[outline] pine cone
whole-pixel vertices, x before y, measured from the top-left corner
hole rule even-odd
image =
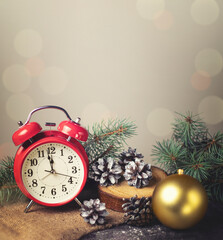
[[[103,186],[107,186],[112,185],[118,183],[118,181],[121,177],[122,171],[121,166],[117,163],[116,163],[114,159],[110,157],[106,158],[100,158],[96,163],[92,165],[92,167],[93,173],[92,171],[93,179],[96,181],[100,182],[100,185]]]
[[[80,215],[84,218],[85,222],[87,222],[93,225],[98,224],[104,224],[105,222],[105,216],[109,215],[108,214],[107,209],[106,211],[105,203],[100,203],[100,200],[98,199],[91,199],[88,201],[84,201],[80,209],[81,213]]]
[[[135,186],[136,188],[140,188],[149,184],[149,181],[152,177],[151,164],[145,164],[143,160],[141,159],[136,158],[135,161],[132,161],[128,163],[125,167],[125,172],[123,175],[128,182],[129,185],[131,186]]]
[[[151,202],[152,198],[146,197],[148,198],[143,197],[139,199],[137,199],[137,195],[129,199],[123,199],[124,201],[128,201],[122,205],[123,211],[125,212],[124,217],[125,223],[133,225],[143,226],[148,224],[149,222],[150,224],[153,217]]]
[[[130,146],[128,149],[128,151],[124,151],[120,154],[119,158],[119,162],[118,162],[121,166],[124,172],[125,168],[125,165],[129,163],[131,161],[135,161],[136,158],[141,159],[144,157],[141,153],[139,155],[136,151],[136,149],[132,149]]]

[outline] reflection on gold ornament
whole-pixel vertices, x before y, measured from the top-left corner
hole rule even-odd
[[[190,176],[183,174],[183,170],[179,169],[178,174],[172,175],[168,177],[158,184],[154,191],[152,200],[152,204],[153,210],[156,216],[160,221],[160,222],[168,227],[175,229],[185,229],[190,227],[194,225],[200,221],[203,217],[207,209],[208,201],[207,195],[203,187],[197,180]]]

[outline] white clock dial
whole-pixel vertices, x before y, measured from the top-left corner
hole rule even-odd
[[[41,145],[34,149],[28,154],[23,163],[22,170],[22,178],[24,185],[27,190],[33,197],[39,201],[47,203],[52,204],[69,201],[71,199],[76,196],[80,189],[84,179],[84,167],[82,163],[81,159],[77,153],[71,148],[67,146],[60,143],[47,143]]]

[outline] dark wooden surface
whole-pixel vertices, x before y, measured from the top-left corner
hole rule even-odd
[[[94,232],[85,236],[80,239],[83,240],[102,240],[106,239],[113,240],[148,240],[175,240],[173,239],[182,240],[219,240],[223,239],[223,204],[216,202],[209,202],[208,209],[206,214],[204,218],[195,226],[189,229],[185,230],[175,230],[167,228],[157,221],[153,225],[145,227],[139,227],[131,226],[124,224],[113,228],[100,231]]]

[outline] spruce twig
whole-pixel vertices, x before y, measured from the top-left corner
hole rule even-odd
[[[184,172],[200,181],[205,187],[211,199],[223,201],[223,133],[219,132],[212,135],[209,132],[205,124],[202,120],[199,115],[195,115],[188,111],[186,114],[181,114],[177,113],[177,116],[173,125],[173,134],[171,139],[161,142],[157,142],[152,151],[153,159],[165,169],[168,173],[176,173],[177,169],[182,168]]]
[[[109,119],[107,123],[103,120],[101,123],[97,123],[93,124],[92,128],[89,133],[88,141],[84,144],[85,150],[88,156],[90,165],[97,161],[100,157],[117,157],[119,151],[123,148],[126,143],[126,139],[127,139],[136,134],[136,127],[135,123],[131,122],[126,119]]]
[[[168,140],[163,140],[163,142],[157,142],[157,146],[154,146],[153,153],[152,151],[152,156],[158,161],[161,166],[162,167],[170,173],[172,172],[176,172],[179,167],[178,164],[178,162],[183,161],[186,151],[182,146],[180,143],[176,142],[172,139]]]
[[[199,154],[199,152],[194,151],[186,154],[188,154],[188,155],[187,159],[185,159],[179,163],[179,168],[184,169],[184,173],[191,176],[195,178],[201,182],[207,180],[209,176],[209,171],[208,171],[212,166],[208,160],[208,154]]]
[[[0,187],[6,184],[11,183],[15,183],[14,177],[13,170],[14,159],[11,157],[7,157],[3,159],[0,162]]]
[[[199,116],[200,115],[193,115],[193,113],[189,112],[188,112],[184,115],[185,114],[176,113],[177,115],[173,124],[173,137],[176,141],[180,141],[185,147],[192,148],[196,148],[197,144],[201,142],[202,141],[200,140],[205,138],[207,134],[207,129],[204,122],[202,120]]]
[[[6,157],[0,161],[0,205],[3,205],[10,202],[14,202],[22,199],[25,198],[24,196],[17,186],[14,178],[13,169],[14,159],[11,157]]]
[[[223,149],[223,133],[218,132],[216,133],[212,136],[212,135],[208,133],[209,137],[210,138],[207,138],[205,149],[206,150],[210,153],[218,153],[220,149]]]

